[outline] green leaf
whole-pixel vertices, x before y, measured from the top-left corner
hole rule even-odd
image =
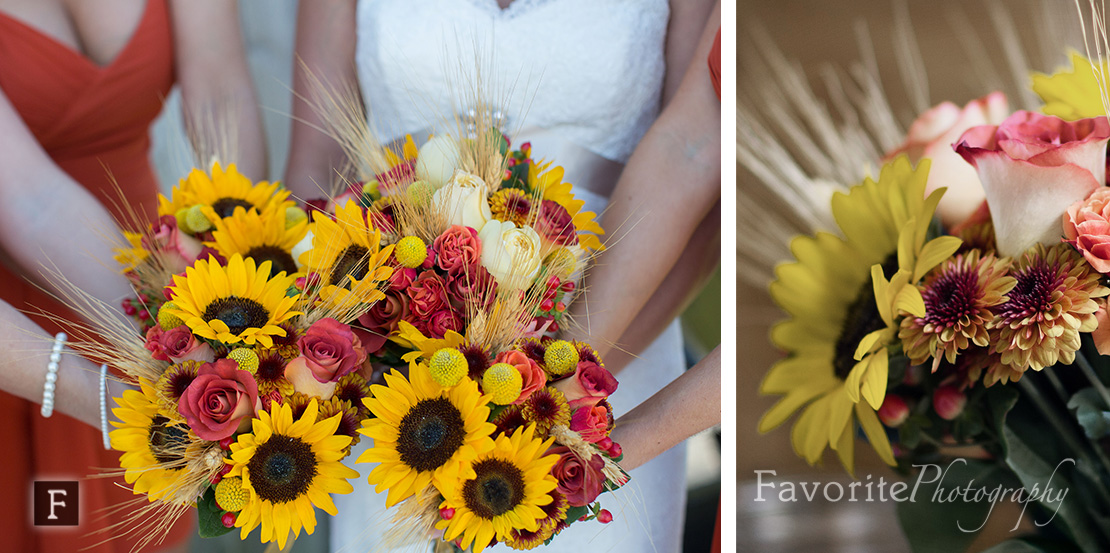
[[[1075,410],[1076,417],[1088,437],[1096,440],[1110,434],[1110,412],[1095,388],[1085,388],[1072,396],[1067,405],[1069,409]]]
[[[216,503],[215,498],[214,487],[210,486],[206,491],[202,497],[197,503],[199,536],[203,538],[217,537],[226,534],[234,529],[225,527],[221,519],[224,512]]]

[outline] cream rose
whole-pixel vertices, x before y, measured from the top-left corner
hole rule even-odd
[[[480,229],[478,237],[482,244],[481,265],[487,269],[500,286],[506,286],[513,289],[525,289],[536,276],[541,264],[541,242],[538,234],[530,227],[518,228],[514,223],[490,220]]]
[[[449,225],[459,225],[473,228],[477,230],[483,228],[484,224],[493,217],[489,206],[488,195],[489,188],[480,177],[466,172],[458,172],[447,184],[435,192],[433,196],[433,204],[442,212],[447,214],[447,221]]]
[[[432,138],[419,149],[415,167],[416,177],[426,181],[437,189],[442,187],[452,178],[459,163],[459,150],[458,141],[449,135],[440,135]]]

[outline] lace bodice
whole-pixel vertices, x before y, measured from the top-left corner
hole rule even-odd
[[[356,60],[360,84],[378,136],[393,137],[434,127],[444,130],[441,115],[469,107],[459,91],[473,90],[474,67],[482,67],[487,99],[501,106],[508,119],[507,131],[534,125],[551,130],[563,138],[611,160],[625,162],[658,113],[664,72],[664,42],[669,13],[667,0],[516,0],[502,11],[495,0],[361,0],[357,12],[358,37]]]

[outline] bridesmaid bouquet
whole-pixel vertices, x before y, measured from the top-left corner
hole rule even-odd
[[[916,550],[963,550],[985,524],[997,502],[1027,503],[1041,536],[999,546],[999,551],[1106,550],[1110,545],[1110,324],[1108,274],[1110,270],[1110,196],[1106,171],[1109,134],[1103,81],[1108,65],[1073,54],[1073,69],[1033,77],[1033,89],[1045,101],[1041,113],[1009,110],[1005,96],[996,92],[961,108],[946,102],[924,113],[911,126],[903,144],[887,151],[877,175],[831,197],[832,228],[790,241],[795,260],[778,266],[769,292],[790,317],[773,328],[772,341],[788,354],[763,378],[762,393],[784,396],[759,422],[766,433],[800,412],[791,432],[795,451],[812,465],[830,448],[851,474],[856,438],[863,438],[883,461],[915,479],[915,500],[898,503],[903,526]],[[953,506],[943,499],[955,488],[970,490]]]

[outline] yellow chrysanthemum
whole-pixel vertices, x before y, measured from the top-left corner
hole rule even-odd
[[[386,385],[371,385],[372,396],[363,402],[375,417],[363,421],[363,427],[359,432],[374,439],[374,446],[359,457],[358,463],[380,463],[369,473],[368,482],[374,485],[377,493],[388,490],[386,505],[391,506],[433,484],[438,488],[472,475],[465,467],[479,455],[492,449],[495,445],[490,437],[495,427],[487,421],[490,411],[485,398],[474,381],[465,379],[454,387],[443,387],[433,380],[424,364],[410,363],[409,380],[394,370],[385,376]]]
[[[1106,112],[1102,100],[1102,89],[1095,75],[1093,64],[1078,52],[1071,51],[1072,70],[1061,69],[1051,75],[1034,73],[1032,87],[1045,103],[1041,110],[1046,114],[1059,117],[1066,120],[1075,120],[1105,116]],[[1099,70],[1105,76],[1110,66],[1104,62]]]
[[[392,275],[392,269],[385,264],[393,250],[393,246],[380,248],[381,233],[373,225],[369,217],[356,202],[352,201],[338,207],[335,220],[319,212],[314,214],[312,249],[302,255],[300,260],[305,266],[306,271],[318,273],[324,281],[319,296],[326,302],[336,305],[358,302],[369,303],[384,298],[380,284]]]
[[[294,247],[305,237],[308,227],[307,219],[287,228],[286,221],[286,210],[273,210],[262,213],[255,211],[237,211],[233,216],[221,219],[217,217],[212,209],[206,207],[205,211],[210,214],[215,222],[213,241],[205,244],[213,247],[225,258],[229,258],[236,254],[252,259],[258,265],[270,260],[272,271],[293,275],[298,273],[298,266],[291,253]]]
[[[525,226],[533,210],[532,199],[521,190],[516,188],[503,188],[492,195],[490,199],[490,208],[494,219],[512,222],[519,226]]]
[[[915,170],[903,155],[883,167],[877,181],[869,178],[845,194],[837,194],[832,200],[833,214],[845,238],[822,232],[813,237],[796,237],[790,246],[798,261],[780,266],[771,287],[772,298],[792,317],[774,327],[771,339],[790,355],[772,367],[762,384],[761,393],[785,396],[761,418],[759,428],[762,433],[775,428],[800,409],[803,413],[792,429],[794,449],[811,464],[818,460],[827,445],[835,450],[849,472],[853,467],[855,419],[879,455],[887,464],[894,464],[891,446],[875,413],[885,395],[888,359],[883,344],[897,332],[892,310],[909,306],[894,302],[887,292],[902,289],[900,276],[894,287],[886,283],[884,269],[909,271],[907,282],[924,274],[925,267],[937,264],[953,243],[945,239],[926,249],[922,228],[926,228],[940,195],[924,197],[929,162],[925,159]],[[884,276],[878,291],[871,275]],[[913,295],[907,291],[900,299]]]
[[[563,207],[571,217],[575,228],[578,232],[578,237],[580,245],[588,249],[600,251],[605,249],[600,240],[599,236],[604,234],[604,230],[596,221],[597,214],[581,210],[585,204],[584,200],[576,199],[572,192],[572,184],[561,180],[564,173],[563,168],[557,166],[549,170],[552,162],[534,162],[529,164],[529,185],[534,189],[541,190],[543,199],[554,201]]]
[[[234,164],[229,164],[225,172],[217,161],[211,168],[211,176],[199,169],[193,169],[186,179],[182,179],[171,193],[172,200],[160,195],[158,212],[159,216],[171,215],[176,216],[179,211],[186,210],[198,205],[210,207],[217,216],[226,218],[232,216],[238,207],[248,210],[254,208],[261,212],[279,208],[283,210],[294,203],[288,199],[289,192],[281,187],[279,183],[260,182],[256,184],[238,172]]]
[[[114,260],[122,267],[121,272],[128,272],[133,270],[149,258],[150,253],[142,244],[143,235],[139,233],[123,231],[123,235],[130,247],[124,248],[115,248]]]
[[[134,494],[146,494],[150,501],[171,499],[177,490],[189,480],[187,468],[186,452],[196,440],[190,436],[188,426],[174,423],[159,412],[157,394],[149,382],[140,379],[141,391],[126,390],[121,398],[113,398],[118,405],[112,412],[120,422],[113,421],[112,425],[117,428],[110,433],[111,448],[122,452],[120,459],[121,468],[125,469],[125,481],[133,486]]]
[[[249,498],[236,520],[235,526],[241,529],[241,540],[261,524],[261,542],[276,541],[283,550],[290,533],[298,537],[302,528],[310,535],[314,532],[316,521],[314,506],[334,516],[337,510],[329,494],[335,493],[346,494],[354,490],[347,479],[359,476],[357,472],[343,465],[344,450],[351,441],[350,436],[334,435],[340,420],[339,415],[317,422],[318,406],[314,399],[300,418],[295,420],[289,406],[274,403],[270,412],[262,411],[252,422],[252,433],[240,435],[231,446],[231,469],[227,476],[242,478],[242,486],[249,494]]]
[[[512,539],[514,530],[538,531],[541,520],[547,518],[542,507],[554,501],[551,495],[558,483],[550,473],[558,459],[556,455],[544,455],[554,440],[543,441],[534,438],[535,425],[515,430],[511,437],[499,435],[494,449],[472,461],[469,468],[473,476],[458,479],[448,488],[440,490],[444,498],[439,508],[455,509],[451,519],[438,521],[435,528],[445,530],[444,540],[453,540],[461,536],[462,549],[472,548],[475,553],[480,553],[496,539],[503,542]]]
[[[255,262],[236,254],[229,259],[227,267],[220,266],[214,259],[200,260],[186,270],[186,276],[174,275],[173,301],[178,308],[170,312],[183,319],[195,335],[229,344],[243,343],[250,345],[258,343],[265,347],[273,347],[273,336],[286,336],[286,330],[277,325],[301,313],[290,310],[298,298],[285,295],[295,279],[282,273],[270,278],[270,261],[256,267]]]

